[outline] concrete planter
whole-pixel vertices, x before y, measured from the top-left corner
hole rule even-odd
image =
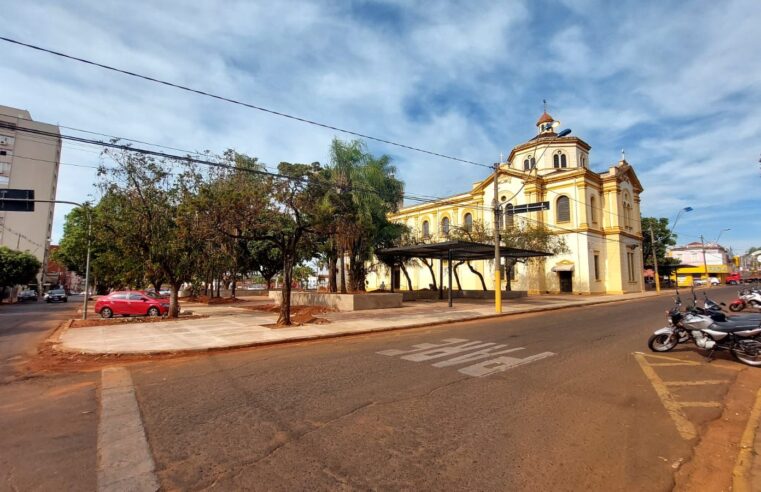
[[[339,294],[319,292],[291,292],[291,305],[303,305],[324,306],[343,311],[354,311],[371,309],[394,308],[402,307],[402,293],[366,294]],[[275,303],[280,304],[282,298],[281,291],[270,291],[269,296]]]
[[[451,295],[455,299],[494,299],[494,291],[472,290],[454,290]],[[429,300],[434,300],[439,298],[439,291],[423,290],[418,291],[399,291],[403,296],[404,301],[412,301],[424,299]],[[515,299],[527,296],[527,291],[502,291],[502,299]],[[444,290],[443,299],[447,299],[448,292]]]

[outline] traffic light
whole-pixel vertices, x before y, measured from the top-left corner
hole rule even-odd
[[[34,190],[10,189],[0,189],[0,211],[13,212],[34,212]]]

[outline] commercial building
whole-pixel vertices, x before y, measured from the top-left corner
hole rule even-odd
[[[668,256],[679,260],[681,264],[690,265],[690,267],[680,268],[675,274],[679,286],[689,286],[699,283],[710,283],[712,278],[723,284],[727,275],[735,271],[734,261],[728,250],[719,244],[713,243],[692,242],[685,245],[672,248],[667,252]]]
[[[555,134],[557,123],[546,111],[536,123],[538,134],[528,141],[513,148],[507,160],[498,166],[498,186],[496,198],[500,208],[501,230],[508,231],[527,225],[543,226],[565,242],[568,252],[544,259],[535,259],[514,265],[510,280],[512,289],[536,293],[575,293],[586,294],[639,292],[643,290],[642,267],[642,236],[639,204],[642,187],[632,167],[624,158],[600,173],[590,169],[590,145],[578,137]],[[463,193],[428,203],[407,207],[390,216],[391,220],[408,226],[419,242],[439,242],[448,240],[454,230],[469,231],[481,224],[484,230],[494,230],[494,172]],[[489,290],[494,289],[494,261],[479,260],[459,267],[457,277],[463,290],[482,290],[482,278]],[[419,263],[405,266],[413,289],[423,289],[442,280],[438,278],[439,266]],[[383,265],[378,265],[368,278],[368,288],[391,286],[391,272]],[[394,287],[405,289],[407,282],[394,274]],[[526,212],[522,207],[539,203],[539,209]]]
[[[0,105],[0,189],[32,189],[35,193],[35,199],[44,200],[55,200],[61,150],[61,138],[34,134],[19,129],[40,130],[60,134],[59,128],[55,125],[33,121],[28,111]],[[43,264],[42,273],[46,271],[50,237],[52,230],[54,203],[36,203],[34,212],[14,212],[0,211],[0,244],[16,250],[27,251],[35,255]]]

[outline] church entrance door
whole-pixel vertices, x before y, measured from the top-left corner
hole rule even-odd
[[[559,277],[560,291],[563,293],[573,293],[572,286],[572,279],[573,271],[561,271],[557,272]]]

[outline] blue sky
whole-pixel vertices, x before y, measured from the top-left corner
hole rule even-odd
[[[761,5],[752,1],[707,2],[597,2],[593,1],[475,2],[326,2],[304,1],[270,2],[12,1],[2,0],[2,35],[311,119],[478,162],[490,163],[533,136],[544,98],[549,101],[549,112],[591,145],[591,168],[602,171],[618,160],[622,147],[644,186],[642,214],[673,218],[681,207],[690,206],[695,210],[682,216],[677,227],[680,242],[715,239],[723,228],[722,243],[739,251],[761,244],[761,169],[761,70],[757,50]],[[195,150],[220,152],[229,147],[258,157],[266,163],[324,161],[334,132],[122,76],[1,42],[0,104],[28,109],[37,120]],[[391,155],[409,192],[437,196],[460,193],[485,176],[486,169],[368,142],[371,151]],[[94,193],[95,169],[63,165],[60,174],[58,199],[79,201]],[[92,165],[99,163],[96,148],[66,143],[62,163]],[[53,241],[59,240],[67,207],[56,208]]]

